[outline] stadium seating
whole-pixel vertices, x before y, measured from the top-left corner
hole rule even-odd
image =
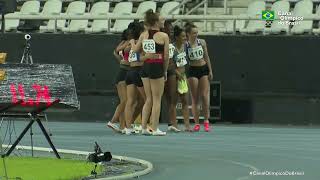
[[[7,14],[6,13],[5,18],[14,15],[34,15],[39,14],[40,8],[40,2],[35,0],[31,0],[33,1],[28,1],[23,4],[21,8],[20,12],[16,12]],[[19,25],[20,21],[19,19],[10,19],[5,21],[5,30],[7,31],[16,30]]]
[[[307,16],[312,14],[313,8],[313,2],[310,0],[301,0],[303,1],[299,1],[295,6],[293,13],[294,16]],[[291,28],[291,33],[294,34],[312,33],[312,29],[313,21],[302,21],[298,24],[293,26],[292,30]]]
[[[75,32],[84,31],[88,24],[88,20],[70,20],[69,24],[68,22],[66,27],[65,28],[66,20],[59,20],[58,23],[58,29],[60,29],[64,32]],[[66,12],[66,14],[71,15],[80,15],[78,16],[84,15],[86,8],[86,3],[81,1],[75,1],[70,3]]]
[[[57,24],[54,20],[44,20],[45,24],[40,27],[40,32],[56,32],[56,23],[57,29],[63,32],[73,32],[100,33],[108,31],[115,32],[122,32],[132,20],[123,20],[119,19],[111,20],[102,20],[94,19],[94,16],[103,15],[143,15],[149,8],[159,12],[163,16],[171,14],[180,14],[180,12],[187,12],[187,9],[194,7],[196,1],[190,1],[190,3],[178,8],[172,12],[171,11],[181,4],[181,0],[170,1],[168,0],[151,0],[147,1],[139,0],[130,0],[126,1],[120,0],[102,0],[98,2],[90,0],[23,0],[18,3],[23,6],[18,7],[19,11],[5,15],[6,18],[17,15],[20,19],[6,19],[6,31],[16,30],[19,25],[23,15],[39,14],[39,16],[53,15],[92,16],[89,20],[57,20]],[[313,21],[301,21],[300,24],[294,25],[291,29],[287,23],[282,23],[278,20],[273,21],[270,28],[265,27],[265,21],[257,20],[222,20],[213,22],[209,20],[206,28],[203,21],[194,21],[199,25],[199,32],[203,32],[204,29],[209,29],[205,33],[214,34],[221,33],[234,33],[233,26],[235,22],[235,31],[244,34],[258,33],[263,32],[265,35],[270,34],[280,34],[284,33],[297,34],[309,33],[320,34],[320,28],[312,30]],[[227,10],[230,14],[245,17],[260,17],[262,10],[270,9],[274,11],[277,19],[278,11],[287,12],[292,11],[293,16],[305,16],[312,15],[313,5],[318,5],[320,0],[234,0],[230,0],[229,7]],[[207,11],[209,15],[220,14],[224,14],[223,8],[219,7],[210,7]],[[200,9],[193,12],[193,14],[203,14],[203,6]],[[315,14],[320,16],[320,11],[318,7]],[[235,2],[240,2],[232,8],[232,6]],[[40,9],[40,3],[45,5]],[[294,7],[292,10],[289,6]],[[41,13],[38,12],[42,9]],[[90,11],[86,13],[86,10]]]
[[[249,21],[247,27],[246,25],[246,21],[244,20],[236,20],[235,29],[236,32],[239,31],[242,33],[253,33],[258,31],[262,31],[264,28],[264,22],[262,21],[252,21],[254,20]],[[256,17],[261,16],[262,9],[263,10],[265,10],[265,2],[261,1],[255,1],[251,3],[250,3],[247,10],[245,14],[241,14],[238,16],[245,16]],[[226,23],[225,28],[222,28],[218,31],[221,33],[227,34],[235,32],[234,31],[234,21],[232,20],[228,20]]]
[[[279,20],[275,20],[272,24],[270,28],[266,28],[264,31],[265,33],[270,34],[278,34],[282,32],[286,32],[286,34],[289,30],[289,25],[287,24],[281,24]],[[282,1],[278,1],[273,4],[271,9],[275,12],[275,18],[278,18],[278,12],[290,12],[290,3],[286,0],[280,0]]]
[[[320,25],[320,22],[317,23],[318,28],[314,29],[313,28],[313,33],[317,35],[319,35],[320,33],[320,27],[319,29]],[[320,6],[318,6],[316,13],[317,16],[320,17]]]
[[[265,2],[261,1],[254,1],[256,2],[252,2],[248,7],[247,13],[246,15],[250,17],[261,17],[261,15],[262,11],[266,9],[266,5]],[[260,20],[249,20],[249,21],[246,27],[240,30],[241,33],[254,33],[261,32],[263,31],[265,26],[265,22]]]
[[[126,15],[130,16],[132,14],[132,10],[133,6],[132,2],[119,2],[121,3],[117,3],[112,13],[112,14],[117,15]],[[109,30],[112,32],[119,32],[125,30],[128,26],[133,20],[116,20],[113,27]]]
[[[43,11],[42,9],[41,15],[59,15],[61,12],[62,8],[62,4],[61,0],[49,0],[44,4]],[[46,26],[40,26],[40,31],[43,32],[54,32],[55,30],[55,20],[49,20]]]
[[[138,15],[144,15],[144,14],[147,10],[152,9],[155,13],[157,5],[156,2],[152,1],[143,1],[145,2],[141,2],[138,7],[136,13]]]
[[[163,5],[160,11],[160,15],[169,15],[169,13],[173,15],[176,15],[180,13],[180,8],[177,9],[172,12],[171,11],[178,6],[179,6],[180,3],[175,1],[171,1],[173,2],[167,2],[164,4]]]
[[[98,33],[103,32],[108,30],[108,25],[109,27],[108,20],[93,20],[91,27],[87,27],[85,30],[85,32],[90,33]],[[92,16],[97,15],[107,15],[109,14],[110,4],[109,2],[96,2],[92,7],[90,11],[90,15]]]

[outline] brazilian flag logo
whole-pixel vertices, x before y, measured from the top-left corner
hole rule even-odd
[[[262,20],[274,20],[275,14],[274,16],[274,11],[270,11],[267,10],[263,11],[262,12]]]

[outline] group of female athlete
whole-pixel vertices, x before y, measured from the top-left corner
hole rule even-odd
[[[120,63],[120,69],[116,83],[117,90],[120,101],[113,116],[112,120],[107,123],[107,126],[119,132],[129,135],[135,133],[131,125],[141,113],[142,117],[141,128],[141,134],[146,135],[162,136],[167,134],[158,128],[159,124],[160,113],[162,97],[164,93],[168,104],[169,122],[168,130],[176,132],[182,131],[178,128],[176,117],[176,108],[177,100],[180,99],[182,104],[182,110],[185,126],[184,130],[191,132],[200,130],[198,101],[202,100],[202,107],[204,118],[204,130],[210,132],[209,115],[209,81],[212,80],[212,69],[205,40],[198,38],[198,31],[196,26],[191,23],[187,23],[184,28],[177,26],[173,28],[170,22],[163,19],[158,13],[148,10],[146,13],[144,22],[132,22],[122,34],[122,40],[115,50],[114,55]],[[189,122],[189,115],[188,104],[189,90],[191,91],[192,103],[192,111],[195,123],[195,127],[191,128]],[[116,124],[118,121],[120,126]]]

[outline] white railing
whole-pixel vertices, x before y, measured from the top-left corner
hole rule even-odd
[[[138,19],[143,20],[145,16],[135,15],[129,15],[131,16],[125,15],[97,15],[93,16],[89,14],[81,15],[39,15],[27,15],[11,14],[10,16],[6,17],[5,16],[5,20],[12,19],[35,20],[55,20],[56,22],[56,30],[57,28],[57,20],[93,20],[91,19],[98,20],[108,20],[110,24],[112,19],[121,20],[131,20]],[[232,20],[233,22],[233,28],[235,31],[235,25],[236,20],[262,20],[261,15],[257,14],[258,15],[254,17],[246,15],[167,15],[163,17],[167,19],[180,20],[192,20],[213,21],[223,21]],[[320,20],[320,16],[316,14],[312,14],[312,15],[305,16],[303,17],[303,21],[310,20]],[[274,20],[280,20],[279,18],[275,18]],[[110,25],[109,27],[108,31],[110,32]]]
[[[119,20],[131,20],[138,19],[143,20],[145,16],[133,15],[93,15],[39,15],[25,15],[13,14],[5,18],[5,20],[12,19],[34,20],[110,20],[114,19]],[[164,16],[165,19],[186,20],[208,20],[212,21],[219,20],[262,20],[261,15],[259,16],[254,17],[246,15],[186,15],[168,15]],[[305,16],[304,15],[303,20],[320,20],[320,16],[316,14],[312,14],[312,15]],[[279,18],[275,18],[274,20],[280,20]]]

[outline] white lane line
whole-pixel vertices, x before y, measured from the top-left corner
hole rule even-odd
[[[252,165],[247,163],[239,162],[231,160],[223,159],[213,158],[208,159],[210,162],[210,160],[213,161],[222,161],[233,164],[240,166],[245,167],[257,172],[258,171],[260,170],[256,167]],[[247,176],[243,176],[236,179],[237,180],[245,180],[250,178],[250,177],[248,174]]]

